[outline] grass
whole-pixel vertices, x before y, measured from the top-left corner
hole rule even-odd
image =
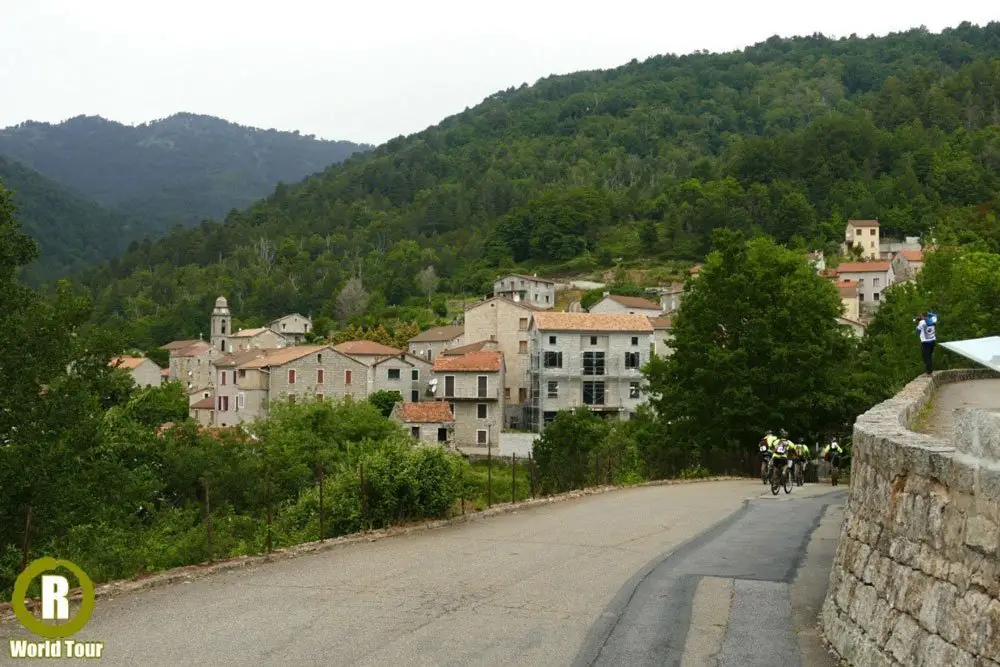
[[[466,470],[464,481],[465,491],[466,511],[472,511],[486,508],[491,498],[492,505],[512,502],[512,474],[510,462],[504,463],[496,459],[492,463],[492,491],[488,493],[490,485],[490,475],[487,461],[472,462]],[[519,461],[514,472],[514,486],[515,500],[531,499],[530,465]]]
[[[935,410],[935,397],[933,394],[919,411],[909,426],[912,431],[920,433],[927,433],[930,420]]]

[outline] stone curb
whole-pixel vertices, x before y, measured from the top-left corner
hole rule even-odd
[[[269,555],[242,556],[207,564],[189,565],[148,575],[138,579],[115,580],[95,586],[95,597],[99,599],[121,594],[138,592],[180,582],[186,582],[229,571],[287,560],[351,545],[436,529],[570,500],[617,491],[639,488],[707,482],[747,480],[753,478],[734,476],[714,476],[695,479],[675,479],[657,480],[624,486],[606,485],[495,506],[488,509],[448,518],[351,534],[325,540],[304,543],[272,551]],[[0,603],[0,622],[14,620],[11,603]],[[68,597],[73,600],[81,599],[80,589],[74,589]],[[39,601],[32,600],[26,605],[32,609],[38,607]]]

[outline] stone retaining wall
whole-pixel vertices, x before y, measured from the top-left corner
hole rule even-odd
[[[1000,416],[983,410],[969,410],[955,419],[955,444],[908,430],[936,388],[945,383],[996,377],[988,371],[958,370],[922,377],[908,384],[901,393],[861,415],[855,423],[850,495],[821,621],[826,639],[848,664],[864,666],[891,666],[1000,667],[1000,459],[993,458],[1000,447]]]

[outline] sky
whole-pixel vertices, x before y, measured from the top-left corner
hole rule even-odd
[[[242,124],[375,144],[421,130],[478,103],[494,92],[554,74],[613,67],[657,54],[736,50],[776,35],[791,36],[821,32],[829,36],[881,35],[923,25],[933,32],[967,21],[981,25],[1000,18],[996,0],[941,2],[937,0],[844,0],[828,3],[776,0],[699,2],[616,0],[535,1],[371,0],[172,0],[168,3],[115,0],[0,0],[0,128],[28,120],[58,122],[84,113],[135,125],[183,111],[213,115]]]

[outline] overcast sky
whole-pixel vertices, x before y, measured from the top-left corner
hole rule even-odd
[[[777,0],[657,1],[435,0],[174,0],[154,3],[137,0],[0,0],[0,128],[29,119],[56,122],[81,114],[97,115],[127,123],[138,123],[183,111],[215,115],[242,124],[373,143],[421,130],[501,89],[552,74],[611,67],[655,54],[734,50],[777,34],[788,36],[820,32],[833,36],[883,34],[923,25],[935,32],[966,20],[982,25],[1000,17],[996,0],[844,0],[822,3]]]

